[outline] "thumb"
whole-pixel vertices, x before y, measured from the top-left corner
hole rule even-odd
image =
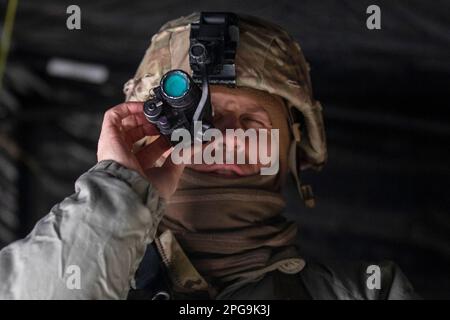
[[[158,191],[163,198],[167,200],[171,197],[176,190],[178,186],[180,178],[184,170],[185,166],[184,164],[175,165],[169,155],[161,167],[153,167],[146,170],[146,175],[148,179],[154,186]]]

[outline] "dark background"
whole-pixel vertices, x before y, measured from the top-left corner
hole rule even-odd
[[[306,256],[316,259],[390,259],[398,263],[421,295],[426,298],[450,298],[450,241],[449,154],[450,119],[449,115],[450,53],[450,1],[300,1],[284,0],[244,1],[240,0],[176,1],[40,1],[19,1],[4,83],[0,97],[0,247],[28,233],[38,219],[47,213],[53,205],[72,193],[75,178],[96,163],[96,145],[103,111],[123,100],[122,86],[134,73],[153,35],[164,22],[200,10],[241,12],[262,17],[282,25],[299,41],[310,65],[315,97],[323,103],[329,150],[329,162],[321,173],[304,173],[304,180],[313,184],[318,204],[312,211],[303,207],[292,184],[286,191],[289,201],[288,215],[300,222],[299,244]],[[46,71],[48,60],[55,57],[103,65],[109,69],[109,79],[102,85],[49,76]],[[66,7],[74,3],[82,7],[81,30],[69,31],[66,27]],[[382,29],[371,31],[366,28],[366,7],[371,4],[380,5]],[[3,25],[7,0],[0,0],[0,12]]]

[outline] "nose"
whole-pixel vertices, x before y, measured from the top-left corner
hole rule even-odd
[[[231,149],[238,153],[245,151],[245,138],[243,141],[233,134],[229,135],[226,135],[226,129],[244,129],[242,124],[239,118],[239,116],[231,112],[227,113],[224,113],[220,115],[215,119],[214,124],[215,128],[221,131],[223,135],[222,140],[222,147],[227,150]]]

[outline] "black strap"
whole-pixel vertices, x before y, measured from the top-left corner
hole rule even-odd
[[[147,246],[146,251],[135,275],[136,289],[130,289],[127,299],[132,300],[167,300],[172,299],[173,296],[170,283],[166,269],[154,242]]]

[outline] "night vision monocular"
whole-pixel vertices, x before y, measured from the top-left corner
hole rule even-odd
[[[234,13],[201,12],[199,22],[191,23],[189,55],[189,63],[193,72],[192,77],[186,72],[179,69],[171,70],[164,74],[158,87],[154,88],[152,97],[144,103],[144,114],[149,122],[156,125],[162,135],[166,136],[173,146],[178,141],[171,141],[171,135],[177,129],[183,128],[189,131],[194,139],[200,139],[203,143],[203,135],[206,130],[213,127],[213,110],[211,106],[209,84],[221,84],[235,87],[235,57],[237,45],[239,39],[238,18]],[[201,120],[202,126],[199,133],[199,128],[194,128],[194,123]]]

